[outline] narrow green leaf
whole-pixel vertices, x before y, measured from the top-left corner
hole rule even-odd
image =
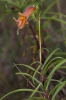
[[[2,0],[0,1],[4,1],[8,3],[8,4],[13,6],[20,10],[20,6],[17,0],[16,2],[15,2],[11,0]]]
[[[55,100],[55,98],[59,91],[66,85],[66,81],[64,81],[63,84],[60,83],[53,95],[51,100]]]
[[[35,69],[31,66],[24,64],[14,64],[14,66],[21,66],[19,67],[23,66],[28,67],[26,68],[33,70],[31,71],[35,71]],[[37,71],[38,74],[41,74],[39,73],[41,72]]]
[[[33,75],[33,78],[36,76],[37,73],[40,68],[40,64],[35,71]],[[34,83],[34,79],[33,79],[33,83]]]
[[[60,22],[64,24],[66,24],[66,22],[65,21],[60,19],[55,16],[51,17],[41,17],[42,20],[42,18],[45,19],[54,20]]]
[[[8,93],[1,98],[0,99],[1,100],[2,100],[9,95],[14,94],[12,93],[22,92],[26,92],[24,91],[29,92],[34,92],[36,90],[32,89],[19,89],[15,90],[11,92]],[[39,93],[43,93],[44,92],[38,91],[35,92]]]
[[[60,65],[63,65],[66,61],[66,59],[63,60],[55,66],[47,78],[47,80],[51,80],[52,77],[56,70],[62,66]],[[50,83],[50,81],[47,81],[46,86],[46,90],[47,90]]]
[[[40,81],[34,77],[27,73],[19,72],[15,74],[20,75],[25,75],[31,78],[32,79],[34,79],[39,85],[40,83]]]
[[[35,93],[37,93],[38,90],[42,84],[41,82],[37,87],[38,88],[35,88],[34,92],[31,94],[29,98],[32,98],[33,97]]]
[[[59,3],[59,0],[56,0],[50,4],[46,9],[43,14],[44,15],[54,6],[58,1]]]
[[[59,50],[59,48],[57,49],[55,49],[47,58],[43,65],[43,69],[47,63],[53,55],[55,52]]]
[[[51,14],[64,17],[65,19],[66,17],[66,15],[61,13],[53,12],[47,12],[47,14]]]
[[[49,96],[52,95],[53,95],[53,92],[54,94],[57,88],[58,88],[60,84],[65,84],[62,82],[63,78],[59,80],[53,79],[50,80],[53,81],[54,83],[54,81],[58,82],[56,86],[50,91]]]
[[[44,77],[47,72],[49,68],[50,70],[51,65],[50,67],[49,65],[54,62],[55,64],[55,60],[57,60],[61,59],[62,60],[64,58],[60,57],[56,57],[54,58],[48,62],[45,66],[43,70],[43,73]]]

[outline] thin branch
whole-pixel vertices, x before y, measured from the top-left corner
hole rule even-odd
[[[25,75],[22,74],[24,78],[28,81],[31,86],[35,89],[35,86],[29,81],[28,80]],[[17,67],[15,63],[14,64],[18,71],[22,73],[20,69]],[[42,97],[43,97],[40,93],[38,94]]]
[[[29,21],[29,26],[31,30],[35,40],[37,45],[38,50],[39,48],[39,42],[35,32],[30,22]]]

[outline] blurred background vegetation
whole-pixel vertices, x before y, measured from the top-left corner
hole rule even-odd
[[[54,55],[57,56],[61,56],[65,58],[66,58],[66,15],[66,0],[30,0],[0,0],[0,97],[1,97],[7,93],[13,90],[20,88],[28,87],[27,85],[27,81],[21,76],[16,75],[14,74],[18,71],[17,70],[14,66],[13,68],[11,67],[15,64],[13,63],[22,64],[28,64],[28,65],[35,61],[39,60],[37,46],[37,40],[35,37],[37,36],[38,32],[38,25],[35,19],[33,13],[32,15],[29,19],[29,23],[31,24],[25,26],[22,30],[21,29],[18,36],[17,34],[17,27],[15,22],[13,19],[13,17],[18,17],[18,12],[22,12],[27,8],[34,5],[35,6],[36,6],[38,10],[36,11],[35,12],[35,17],[38,18],[38,12],[40,12],[41,24],[41,30],[42,42],[42,46],[43,48],[47,48],[49,52],[52,52],[54,49],[59,48],[60,48],[62,52],[58,52]],[[26,93],[16,93],[20,95],[13,94],[13,96],[9,96],[4,100],[21,100],[23,95],[23,97],[24,97]],[[46,51],[44,52],[43,53],[43,62],[44,64],[44,60],[47,58],[48,54]],[[62,77],[62,76],[66,77],[66,72],[65,70],[65,74],[61,75],[60,76],[60,71],[58,77]],[[20,70],[26,70],[26,72],[29,72],[29,70],[27,70],[23,67],[20,67]],[[61,95],[61,97],[62,99],[64,95]],[[28,92],[26,96],[27,98],[28,94]],[[66,92],[65,93],[66,95]]]

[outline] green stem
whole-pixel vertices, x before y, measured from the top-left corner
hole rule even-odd
[[[42,73],[42,54],[41,41],[41,36],[40,23],[40,14],[39,16],[39,51],[40,63],[40,67],[41,79],[42,85],[44,80]]]

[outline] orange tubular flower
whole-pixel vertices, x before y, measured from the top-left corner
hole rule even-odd
[[[23,14],[19,12],[18,15],[19,13],[19,17],[16,21],[15,17],[14,20],[15,20],[17,24],[18,30],[23,28],[25,24],[29,24],[28,23],[27,21],[29,17],[36,9],[36,7],[30,7],[28,8],[27,8]]]

